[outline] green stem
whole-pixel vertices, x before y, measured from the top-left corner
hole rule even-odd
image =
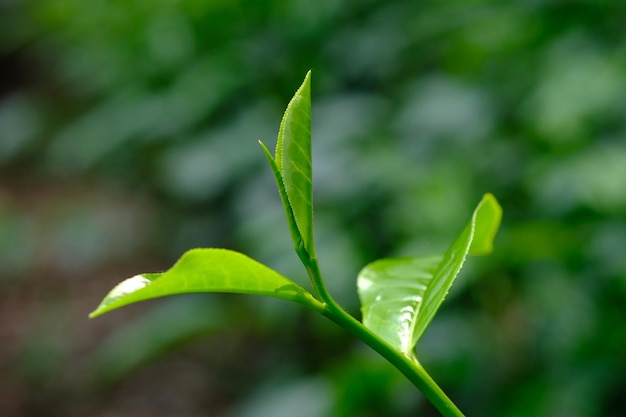
[[[420,390],[424,395],[441,413],[445,417],[465,417],[462,413],[431,377],[417,360],[408,358],[398,352],[381,339],[366,328],[349,314],[343,310],[328,306],[322,314],[360,339],[386,359],[408,378],[410,382]]]
[[[317,259],[307,255],[306,250],[298,253],[303,262],[314,286],[320,301],[324,303],[325,307],[322,314],[360,339],[387,360],[409,379],[441,413],[445,417],[465,417],[462,413],[431,377],[417,360],[401,354],[360,323],[337,304],[325,287],[318,264]]]
[[[304,264],[317,296],[319,300],[327,306],[331,306],[340,310],[341,310],[340,306],[336,303],[328,291],[323,280],[317,259],[314,257],[310,257],[307,252],[303,248],[302,253],[298,250],[298,254]]]

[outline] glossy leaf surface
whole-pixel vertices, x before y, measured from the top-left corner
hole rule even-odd
[[[121,282],[107,295],[96,310],[89,315],[95,317],[104,313],[136,302],[171,295],[187,293],[218,292],[236,293],[268,296],[298,302],[319,311],[322,306],[309,292],[292,281],[262,264],[240,253],[223,249],[194,249],[185,253],[171,269],[163,273],[153,273],[138,275]]]
[[[364,325],[402,353],[406,353],[412,350],[411,342],[415,318],[427,287],[442,259],[441,256],[418,258],[387,258],[378,260],[366,266],[360,273],[358,279],[358,288],[361,301]]]
[[[314,255],[313,234],[312,189],[311,131],[311,74],[309,70],[302,84],[296,92],[287,107],[280,125],[275,154],[275,163],[281,175],[288,201],[305,248],[309,254]]]
[[[495,198],[490,194],[486,194],[476,208],[470,221],[460,235],[443,256],[415,258],[394,258],[378,260],[368,265],[360,272],[357,283],[359,295],[361,300],[364,325],[400,352],[412,358],[414,348],[439,308],[463,265],[467,254],[486,254],[491,250],[493,241],[501,220],[501,209]]]

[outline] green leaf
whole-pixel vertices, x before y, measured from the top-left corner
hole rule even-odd
[[[478,205],[474,212],[471,220],[453,244],[447,251],[444,256],[425,292],[422,305],[415,325],[413,337],[413,346],[419,341],[447,294],[464,263],[468,253],[481,253],[486,254],[487,249],[491,250],[493,240],[501,222],[502,209],[493,195],[487,193]]]
[[[485,255],[490,254],[493,250],[493,241],[500,225],[502,214],[502,209],[493,195],[488,193],[483,198],[475,212],[473,220],[474,224],[474,232],[469,254],[474,255]]]
[[[276,146],[275,159],[276,166],[281,175],[287,198],[304,247],[310,255],[314,256],[315,251],[313,241],[312,181],[311,142],[311,86],[311,73],[309,70],[302,84],[296,92],[288,105],[281,122]],[[297,248],[300,242],[294,242]]]
[[[443,301],[463,265],[468,254],[486,254],[491,250],[493,241],[501,220],[501,209],[495,198],[490,194],[486,194],[476,208],[470,221],[456,240],[443,256],[408,258],[393,258],[378,260],[368,265],[360,272],[357,282],[358,290],[362,306],[363,324],[397,350],[408,357],[413,357],[413,349],[424,333]]]
[[[412,351],[412,335],[416,316],[424,294],[434,273],[441,262],[442,256],[419,258],[387,258],[378,260],[366,266],[359,274],[357,284],[362,307],[363,324],[392,346],[402,353],[407,354]]]
[[[107,295],[96,310],[90,314],[92,318],[117,308],[141,301],[171,295],[187,293],[220,292],[248,294],[268,296],[297,302],[319,311],[323,311],[323,305],[313,298],[310,293],[292,281],[262,264],[240,253],[223,249],[194,249],[185,253],[171,269],[163,273],[153,273],[138,275],[121,282]]]
[[[275,178],[281,201],[283,206],[294,245],[297,251],[302,239],[297,226],[292,208],[289,201],[282,176],[275,160],[263,142],[259,141],[269,163]]]

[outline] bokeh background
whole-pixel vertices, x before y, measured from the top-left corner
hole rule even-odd
[[[494,192],[506,213],[493,256],[471,259],[418,349],[423,364],[468,416],[625,416],[623,393],[626,380],[626,5],[623,1],[515,0],[362,1],[198,0],[0,0],[0,416],[47,416],[144,417],[435,416],[439,415],[400,374],[357,341],[323,318],[283,301],[228,295],[189,295],[145,302],[89,321],[87,315],[115,283],[137,273],[167,269],[187,248],[221,246],[242,251],[306,285],[304,272],[293,252],[272,176],[257,140],[273,146],[283,109],[308,70],[313,68],[313,112],[315,229],[321,266],[338,301],[358,317],[355,277],[362,266],[378,257],[440,253],[457,236],[483,192]]]

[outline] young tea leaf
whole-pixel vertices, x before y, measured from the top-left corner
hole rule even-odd
[[[490,194],[486,194],[476,208],[470,221],[457,239],[443,256],[416,258],[382,259],[368,265],[360,272],[357,282],[359,296],[361,300],[364,325],[404,355],[413,357],[413,349],[425,331],[443,301],[460,270],[468,254],[486,254],[491,250],[493,241],[501,220],[501,209],[495,198]]]
[[[281,122],[276,146],[275,159],[276,166],[281,175],[289,205],[293,214],[304,248],[313,257],[315,252],[313,241],[312,183],[311,140],[311,99],[310,95],[311,75],[309,70],[302,84],[296,92],[288,105]],[[300,242],[294,242],[297,246]]]
[[[258,141],[263,150],[274,175],[277,186],[288,224],[294,245],[297,250],[302,241],[302,237],[297,226],[292,208],[288,198],[281,172],[280,171],[275,160],[272,156],[270,152],[262,141]]]
[[[415,319],[427,287],[442,260],[442,256],[434,256],[419,258],[387,258],[378,260],[368,265],[358,274],[358,290],[362,308],[363,324],[401,353],[409,355],[413,348],[411,344]]]
[[[500,225],[502,214],[502,209],[493,195],[488,193],[483,198],[475,212],[474,227],[473,237],[469,251],[469,255],[485,255],[490,254],[493,250],[493,241]]]
[[[141,301],[171,295],[187,293],[222,292],[269,296],[296,302],[305,305],[318,311],[322,311],[323,307],[309,292],[292,281],[262,264],[240,253],[223,249],[194,249],[185,253],[172,268],[163,273],[153,273],[138,275],[121,282],[107,295],[95,311],[90,314],[92,318],[117,308]]]
[[[501,222],[502,209],[493,195],[487,193],[478,205],[474,212],[471,220],[456,240],[444,255],[443,260],[438,267],[424,295],[423,302],[415,325],[413,337],[413,347],[419,341],[447,294],[463,265],[468,253],[473,250],[477,253],[485,253],[486,249],[491,249],[493,239]]]

